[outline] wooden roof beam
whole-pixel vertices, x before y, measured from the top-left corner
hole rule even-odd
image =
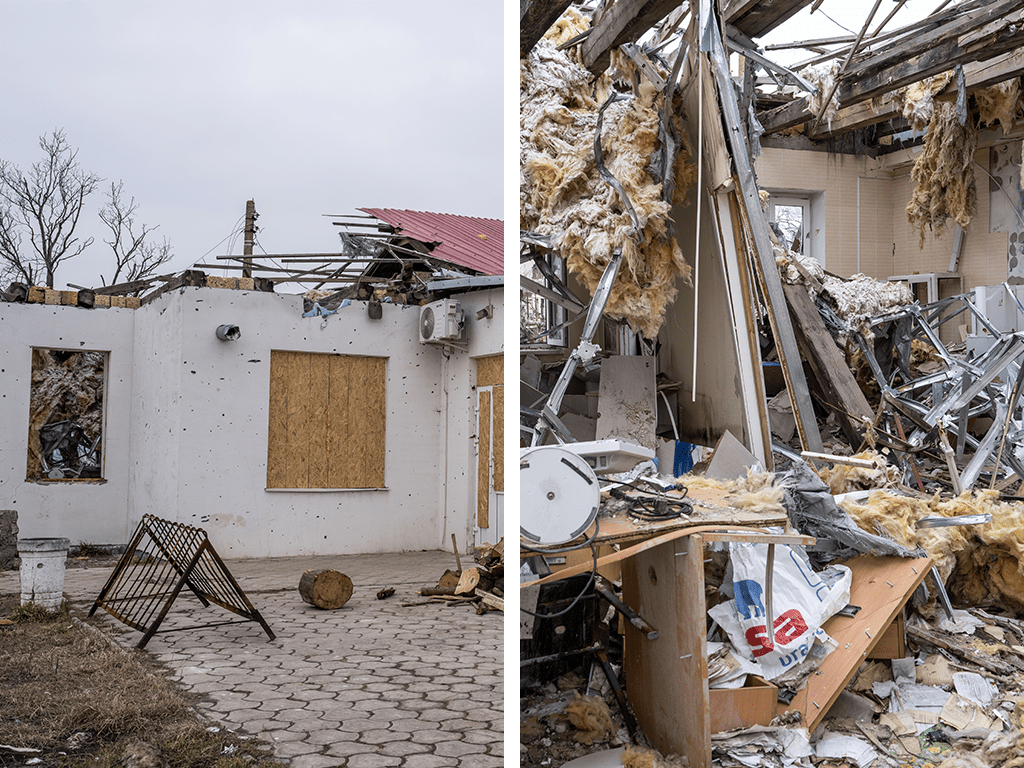
[[[526,57],[532,49],[570,4],[572,0],[520,0],[521,11],[520,26],[520,58]]]
[[[785,22],[804,7],[810,4],[813,0],[775,0],[769,3],[762,0],[726,0],[723,13],[726,22],[731,24],[749,37],[759,37]]]
[[[612,49],[625,43],[634,42],[641,36],[686,0],[617,0],[592,28],[592,32],[583,42],[581,48],[582,64],[592,73],[599,74],[607,68],[610,62],[610,53]]]
[[[853,71],[846,75],[838,91],[840,104],[849,107],[955,67],[982,59],[990,60],[1000,55],[1024,46],[1024,25],[1014,19],[1018,15],[1014,12],[1011,16],[989,24],[990,29],[983,38],[976,40],[961,36],[948,39],[913,57],[893,64],[866,77],[855,79]],[[766,133],[773,133],[805,122],[812,117],[808,109],[808,101],[805,97],[763,115],[761,121]],[[1024,5],[1024,0],[1011,0],[1015,4]],[[981,24],[988,24],[989,20],[985,19]]]
[[[1024,49],[1018,49],[985,61],[971,62],[964,65],[965,80],[968,94],[1024,74]],[[876,112],[868,102],[861,103],[841,109],[837,118],[832,121],[831,128],[824,124],[819,125],[818,130],[806,136],[813,141],[820,141],[853,130],[889,120],[902,115],[901,110],[891,103],[885,105]],[[952,81],[944,91],[936,96],[936,100],[952,100],[956,98],[956,88]]]

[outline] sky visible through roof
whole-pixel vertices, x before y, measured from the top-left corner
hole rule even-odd
[[[58,270],[56,284],[100,285],[99,273],[113,273],[107,231],[97,216],[108,183],[123,181],[125,194],[140,203],[137,221],[161,225],[158,234],[170,238],[175,256],[169,272],[243,248],[240,232],[247,199],[254,198],[260,216],[257,252],[337,252],[340,248],[335,225],[321,214],[354,214],[362,206],[392,207],[502,219],[502,3],[498,0],[374,0],[294,0],[290,2],[169,0],[1,1],[4,43],[0,50],[0,91],[4,96],[0,133],[0,157],[26,169],[42,157],[37,137],[62,127],[82,166],[107,180],[90,200],[79,229],[96,241],[82,256]]]

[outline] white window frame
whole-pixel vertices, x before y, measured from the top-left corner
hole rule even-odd
[[[812,251],[809,234],[811,227],[811,201],[810,196],[786,195],[779,195],[771,194],[769,205],[769,217],[771,221],[777,221],[776,206],[797,207],[802,209],[802,217],[803,229],[800,243],[801,247],[799,251],[801,255],[814,257],[821,261]]]
[[[565,309],[554,302],[521,288],[521,311],[523,298],[522,293],[529,293],[528,301],[541,303],[545,307],[546,327],[551,328],[562,324],[567,318]],[[539,340],[532,343],[520,342],[520,350],[541,350],[566,347],[568,343],[568,327],[563,327],[552,333],[544,340]],[[532,260],[520,263],[521,274],[548,288],[554,289],[550,282],[540,274]],[[552,269],[564,284],[567,278],[565,260],[552,255],[548,257]]]

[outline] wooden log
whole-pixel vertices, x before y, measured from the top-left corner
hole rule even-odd
[[[497,597],[490,593],[481,589],[476,589],[475,592],[476,596],[480,598],[482,602],[489,607],[504,612],[504,602],[502,598]]]
[[[943,634],[921,627],[906,626],[907,634],[919,642],[923,642],[945,650],[958,656],[968,662],[984,668],[997,675],[1004,677],[1012,677],[1015,671],[1015,667],[1001,659],[997,659],[959,642],[951,635]]]
[[[455,587],[425,587],[420,589],[419,594],[423,596],[455,596]]]
[[[319,608],[332,610],[340,608],[349,600],[353,593],[353,584],[349,577],[335,570],[327,569],[309,569],[302,575],[299,585],[299,593],[305,602]]]
[[[438,588],[454,590],[453,589],[458,586],[461,570],[457,572],[447,569],[439,580],[438,584]]]
[[[455,595],[474,594],[475,590],[479,588],[485,590],[490,588],[493,584],[493,577],[484,569],[475,567],[471,567],[464,570],[455,589]]]

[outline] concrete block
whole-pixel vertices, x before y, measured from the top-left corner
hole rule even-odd
[[[60,305],[60,292],[50,288],[44,288],[44,304],[51,305]]]
[[[130,296],[125,298],[125,302],[124,306],[127,308],[136,309],[141,306],[141,301],[140,297]]]
[[[78,306],[78,295],[77,291],[60,291],[60,304],[70,306]]]
[[[99,294],[95,296],[94,307],[111,307],[111,296]]]
[[[110,296],[110,306],[113,307],[123,308],[126,307],[126,297],[122,296]]]
[[[238,279],[233,277],[223,277],[208,275],[206,278],[206,287],[228,289],[236,289],[238,286]]]
[[[34,286],[29,288],[27,300],[30,303],[44,303],[45,297],[45,288],[37,286]]]
[[[238,289],[243,290],[255,290],[255,282],[253,278],[239,277],[241,278],[237,278],[238,284]]]

